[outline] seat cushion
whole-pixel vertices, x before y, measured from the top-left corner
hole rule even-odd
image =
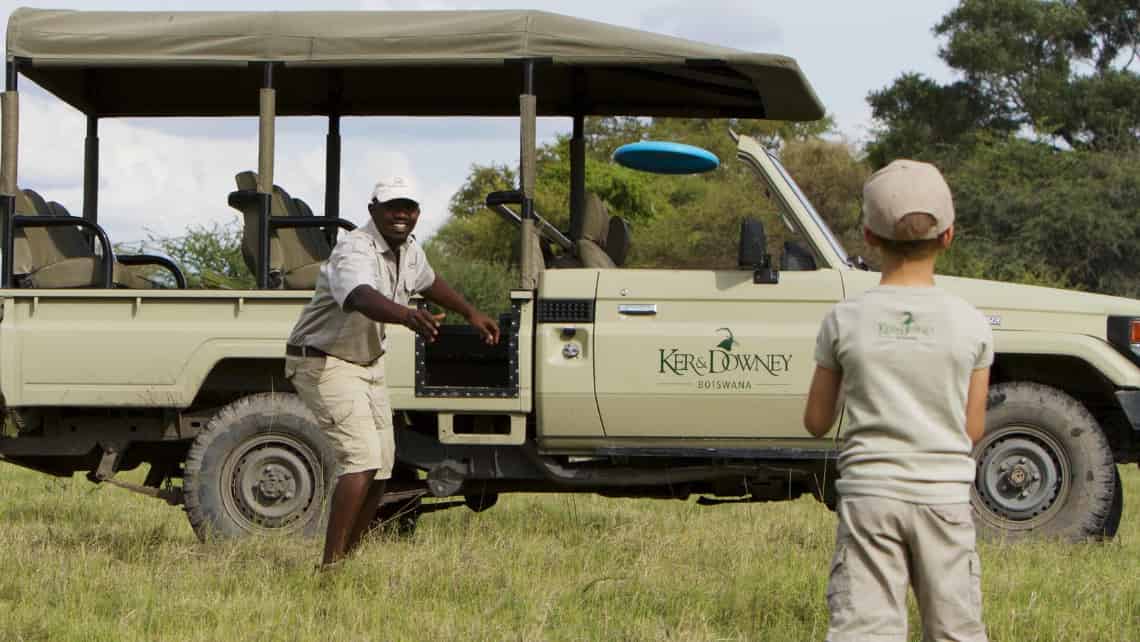
[[[297,268],[289,272],[284,275],[284,289],[293,290],[307,290],[315,288],[321,264],[321,262],[315,262]]]
[[[98,286],[101,258],[92,257],[84,257],[68,258],[42,267],[28,275],[27,279],[30,286],[34,288],[82,288]]]
[[[128,266],[116,263],[113,276],[114,282],[117,287],[122,287],[132,289],[154,289],[159,287],[156,283],[144,277],[149,269],[154,269],[154,266],[142,265],[132,266]]]
[[[582,239],[576,243],[577,254],[582,263],[584,268],[601,268],[603,269],[616,267],[611,257],[596,243],[590,240]]]

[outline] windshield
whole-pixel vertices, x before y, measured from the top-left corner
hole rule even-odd
[[[817,226],[823,233],[830,244],[838,254],[844,263],[850,265],[850,259],[840,243],[807,198],[776,157],[770,152],[766,152],[768,157],[784,180],[792,189],[798,199]]]

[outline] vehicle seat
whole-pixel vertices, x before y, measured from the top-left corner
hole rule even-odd
[[[103,258],[95,253],[86,235],[77,227],[29,227],[17,228],[14,240],[14,263],[13,272],[20,287],[39,288],[81,288],[98,286]],[[58,202],[47,202],[32,189],[18,190],[16,201],[16,214],[32,216],[70,216],[69,212]],[[116,263],[113,270],[114,284],[121,287],[136,288],[151,288],[155,285],[130,268]]]
[[[331,246],[323,231],[317,228],[277,228],[270,233],[270,254],[269,267],[271,288],[298,289],[315,289],[321,263],[331,254]],[[244,219],[242,248],[243,258],[251,271],[257,272],[257,232],[260,212],[257,199],[242,199],[236,202],[231,194],[230,204],[241,211]],[[313,216],[311,208],[301,200],[293,198],[280,186],[273,185],[270,216]],[[258,174],[253,171],[244,171],[236,174],[235,179],[239,192],[257,193]]]
[[[606,250],[610,228],[610,218],[605,203],[595,194],[587,192],[583,214],[582,234],[580,239],[575,239],[575,248],[582,267],[589,268],[615,268],[616,264]]]
[[[612,260],[616,267],[624,267],[628,254],[631,241],[631,233],[629,224],[625,219],[619,216],[611,216],[605,247],[606,252]]]

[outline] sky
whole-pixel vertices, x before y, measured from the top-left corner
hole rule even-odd
[[[872,124],[865,96],[909,70],[943,81],[953,77],[937,55],[938,43],[930,29],[956,2],[952,0],[873,0],[869,2],[823,0],[771,3],[735,0],[531,0],[527,2],[487,0],[288,0],[258,1],[173,0],[76,2],[67,0],[0,2],[4,16],[19,6],[115,10],[384,10],[539,9],[746,50],[793,56],[838,124],[839,135],[856,145],[865,140]],[[142,241],[150,236],[178,236],[189,226],[237,221],[240,215],[225,203],[237,172],[257,166],[257,119],[101,119],[99,219],[114,243]],[[383,176],[404,175],[421,195],[422,214],[416,236],[426,238],[446,221],[448,202],[475,163],[518,164],[518,119],[346,118],[342,120],[341,216],[363,224],[372,185]],[[65,205],[74,215],[82,215],[84,116],[22,78],[21,90],[19,183]],[[324,201],[324,145],[327,123],[325,118],[280,118],[277,125],[275,181],[320,214]],[[539,141],[570,131],[570,120],[540,119]]]

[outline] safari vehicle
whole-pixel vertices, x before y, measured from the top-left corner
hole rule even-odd
[[[0,453],[7,462],[63,477],[85,471],[93,482],[114,483],[183,506],[199,536],[315,532],[333,480],[330,447],[282,374],[285,341],[339,228],[352,227],[338,216],[341,116],[516,116],[522,141],[518,190],[487,195],[488,205],[517,225],[521,274],[496,348],[482,347],[465,327],[445,326],[437,343],[426,345],[404,328],[390,327],[386,368],[399,421],[397,470],[379,517],[401,513],[406,527],[422,512],[459,504],[483,511],[508,492],[585,492],[611,496],[682,499],[698,495],[702,503],[784,500],[807,494],[832,502],[838,427],[822,439],[809,438],[801,426],[818,324],[830,306],[878,282],[843,250],[775,156],[748,137],[738,137],[738,161],[755,170],[757,203],[768,193],[796,238],[772,257],[759,221],[741,223],[739,270],[624,269],[623,262],[636,233],[585,190],[584,118],[599,115],[812,120],[824,115],[819,101],[793,59],[717,47],[540,12],[206,13],[75,12],[20,9],[9,17],[2,137],[0,385],[8,422]],[[1112,536],[1121,516],[1122,496],[1115,465],[1140,458],[1140,301],[949,277],[940,283],[986,311],[995,331],[997,350],[986,435],[976,450],[978,472],[974,498],[979,523],[992,535]],[[160,258],[117,256],[98,222],[98,124],[104,117],[259,116],[259,160],[256,173],[240,166],[229,202],[245,216],[243,251],[258,280],[253,290],[186,290],[176,265]],[[84,113],[88,120],[82,216],[72,216],[17,181],[18,81],[23,76]],[[323,217],[273,184],[275,115],[328,117],[327,180]],[[534,211],[536,117],[561,116],[572,120],[569,230],[558,230]],[[137,278],[140,264],[170,273],[171,289]],[[116,476],[143,464],[150,466],[141,486]]]

